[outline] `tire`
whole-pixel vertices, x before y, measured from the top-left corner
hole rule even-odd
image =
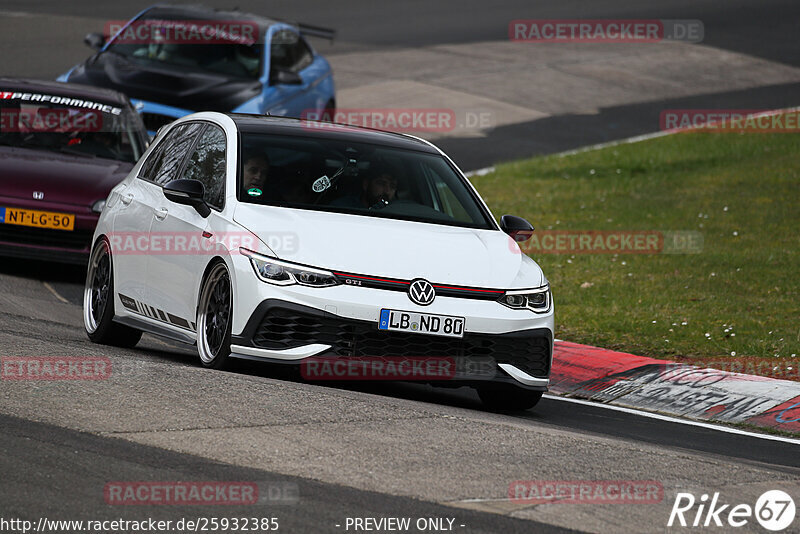
[[[202,367],[216,369],[224,369],[229,362],[231,338],[232,300],[232,291],[229,273],[224,263],[220,261],[213,264],[205,278],[201,287],[197,316],[197,347]]]
[[[88,267],[84,292],[83,307],[84,327],[89,339],[95,343],[126,348],[132,348],[138,343],[142,336],[142,332],[127,326],[113,322],[114,314],[114,301],[113,266],[110,247],[104,236],[96,244],[92,251]]]
[[[544,392],[527,390],[513,385],[490,385],[479,387],[477,391],[480,398],[483,403],[489,410],[505,412],[508,411],[520,411],[532,408],[538,403]]]

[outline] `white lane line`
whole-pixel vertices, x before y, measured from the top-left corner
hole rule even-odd
[[[534,157],[565,157],[585,152],[603,149],[624,144],[630,144],[648,140],[668,135],[672,135],[677,132],[672,131],[661,131],[650,133],[608,142],[586,146],[557,153],[548,153],[531,156]],[[492,173],[496,170],[495,165],[466,172],[465,174],[468,178],[484,176],[488,174]]]
[[[546,156],[565,157],[586,152],[612,147],[619,146],[625,144],[632,144],[669,135],[673,135],[679,131],[665,130],[631,137],[583,147],[553,154],[549,154]]]
[[[699,130],[703,127],[678,129],[659,131],[630,137],[598,144],[590,145],[552,154],[541,154],[533,157],[565,157],[586,152],[627,144],[631,144],[678,133],[691,131],[695,129]],[[800,111],[800,107],[790,107],[769,110],[748,114],[747,117],[754,117],[771,116],[780,114],[793,113]],[[495,167],[491,166],[471,171],[465,173],[466,177],[481,176],[491,173],[495,171]]]
[[[44,286],[45,287],[60,301],[65,304],[69,304],[69,301],[62,296],[47,282],[42,282]]]
[[[544,398],[600,408],[627,413],[658,420],[686,425],[699,427],[727,433],[780,442],[791,444],[800,445],[800,439],[796,439],[774,435],[757,433],[739,429],[718,425],[668,416],[660,414],[586,400],[557,396],[558,395],[546,394]]]
[[[34,16],[34,14],[26,12],[0,10],[0,14],[1,16],[12,17],[30,17]]]
[[[487,174],[491,173],[495,171],[495,166],[487,167],[467,172],[464,174],[469,178],[476,176],[483,176]]]

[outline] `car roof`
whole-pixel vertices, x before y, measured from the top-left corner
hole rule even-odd
[[[101,101],[105,103],[122,105],[124,107],[130,104],[127,96],[115,90],[78,84],[53,81],[22,78],[0,77],[0,90],[5,91],[24,92],[28,93],[32,92],[49,93],[60,96],[83,99],[91,99]]]
[[[188,5],[156,4],[144,10],[139,16],[144,16],[148,18],[161,16],[170,19],[244,21],[255,23],[259,29],[260,37],[264,36],[270,26],[277,24],[284,24],[292,27],[301,34],[308,36],[320,37],[324,39],[333,40],[336,34],[335,30],[330,29],[291,20],[265,16],[239,10],[238,8],[229,9],[211,8],[200,4]]]
[[[226,113],[236,124],[239,130],[246,133],[255,133],[289,135],[310,138],[339,139],[345,141],[384,145],[392,147],[438,154],[439,150],[425,141],[408,135],[367,128],[348,125],[304,120],[293,118],[244,114]]]

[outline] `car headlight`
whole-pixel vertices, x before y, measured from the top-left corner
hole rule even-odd
[[[265,282],[276,285],[285,286],[296,284],[312,287],[327,287],[341,284],[338,278],[332,273],[328,271],[311,267],[299,265],[262,255],[240,247],[240,252],[249,258],[258,278]]]
[[[500,303],[512,309],[528,309],[536,313],[546,313],[550,311],[552,299],[549,284],[539,288],[533,289],[506,291],[503,296],[499,298]]]
[[[102,199],[97,201],[92,205],[92,211],[96,213],[101,213],[103,210],[106,204],[106,199]]]

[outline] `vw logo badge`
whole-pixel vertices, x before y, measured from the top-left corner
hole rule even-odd
[[[408,295],[411,301],[419,305],[426,306],[432,303],[436,295],[435,290],[431,283],[423,279],[416,279],[411,284],[408,291]]]
[[[44,192],[34,191],[33,194],[33,198],[37,200],[43,200],[44,198]]]

